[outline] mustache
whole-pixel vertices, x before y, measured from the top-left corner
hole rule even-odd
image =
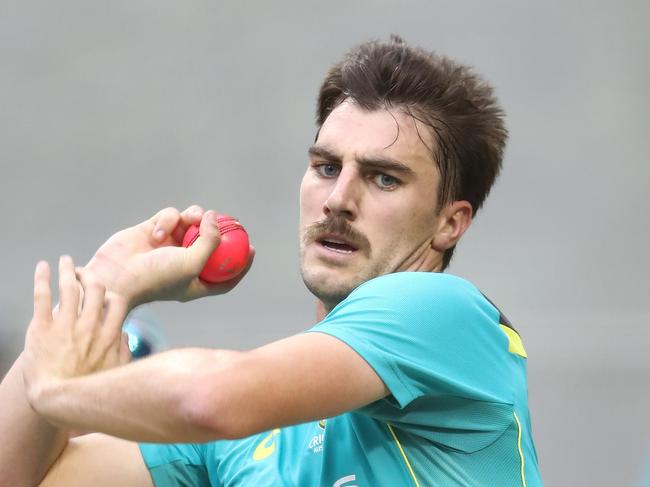
[[[303,239],[304,243],[309,243],[315,241],[319,235],[330,233],[336,234],[345,238],[360,250],[362,250],[367,253],[370,247],[370,242],[364,235],[356,230],[347,222],[345,218],[339,217],[332,217],[313,223],[306,227]]]

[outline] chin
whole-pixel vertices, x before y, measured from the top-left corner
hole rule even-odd
[[[336,271],[324,269],[318,270],[311,269],[307,270],[303,267],[301,270],[303,281],[310,292],[324,303],[330,309],[345,299],[362,281],[353,280],[344,276],[336,276]]]

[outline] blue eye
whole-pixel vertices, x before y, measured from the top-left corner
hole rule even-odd
[[[338,175],[339,169],[337,165],[331,164],[321,164],[316,167],[317,172],[322,176],[327,178],[334,177]]]
[[[398,185],[398,180],[392,176],[385,174],[380,173],[375,176],[375,181],[378,186],[383,189],[392,189]]]

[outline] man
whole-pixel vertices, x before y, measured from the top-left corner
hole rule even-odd
[[[144,486],[217,485],[354,487],[369,486],[541,486],[528,413],[524,346],[504,316],[472,284],[441,272],[498,174],[507,133],[490,87],[467,68],[393,39],[388,43],[371,42],[358,47],[328,73],[319,93],[318,130],[300,192],[301,269],[305,284],[318,299],[319,324],[304,333],[246,352],[194,348],[168,351],[130,364],[119,331],[125,312],[140,303],[161,299],[187,300],[229,291],[237,282],[209,286],[196,278],[219,240],[214,213],[193,206],[182,212],[166,209],[148,221],[112,236],[78,275],[86,294],[81,300],[72,260],[64,256],[59,264],[60,308],[52,317],[48,266],[40,262],[35,272],[35,309],[24,352],[2,383],[4,445],[0,447],[4,485],[45,485]],[[189,250],[177,246],[187,226],[200,221],[201,236]],[[101,432],[68,440],[69,428]]]

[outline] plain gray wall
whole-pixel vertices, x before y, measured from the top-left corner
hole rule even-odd
[[[648,327],[649,172],[646,155],[650,123],[649,5],[647,1],[484,2],[442,1],[164,2],[149,0],[40,2],[8,0],[0,8],[0,201],[3,217],[0,293],[0,372],[5,372],[19,351],[31,311],[31,282],[34,263],[44,257],[54,264],[59,254],[68,252],[81,264],[114,231],[144,219],[162,207],[196,203],[236,215],[246,226],[259,253],[248,279],[229,295],[188,304],[164,303],[152,307],[173,346],[195,344],[228,348],[249,348],[302,330],[314,323],[313,300],[302,285],[297,264],[298,187],[314,132],[315,96],[324,71],[355,43],[393,33],[473,65],[493,83],[506,110],[511,137],[502,177],[458,250],[451,271],[472,280],[503,309],[523,335],[528,350],[532,419],[543,476],[548,486],[635,486],[650,455]]]

